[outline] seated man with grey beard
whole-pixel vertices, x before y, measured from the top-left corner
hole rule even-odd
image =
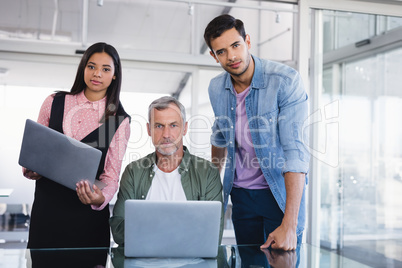
[[[119,245],[124,245],[124,205],[126,200],[131,199],[179,201],[187,200],[222,201],[222,186],[219,171],[211,162],[191,154],[183,144],[183,138],[187,131],[187,125],[184,106],[173,97],[162,97],[152,102],[149,107],[147,130],[155,148],[154,152],[136,161],[131,162],[126,168],[121,179],[117,200],[113,210],[113,216],[109,219],[114,240]],[[222,237],[223,225],[223,213],[221,219],[220,242]]]

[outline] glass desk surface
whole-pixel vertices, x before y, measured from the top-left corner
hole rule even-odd
[[[125,268],[132,267],[195,267],[199,268],[204,267],[223,267],[227,268],[242,267],[288,267],[311,268],[323,268],[340,267],[345,268],[364,267],[372,267],[357,262],[327,250],[306,244],[302,244],[297,250],[288,252],[271,250],[267,250],[261,251],[258,245],[239,246],[223,245],[219,247],[217,258],[212,259],[190,258],[124,258],[124,248],[96,248],[74,249],[38,249],[34,250],[22,249],[0,249],[0,268],[49,267],[92,267],[96,268],[107,267]]]

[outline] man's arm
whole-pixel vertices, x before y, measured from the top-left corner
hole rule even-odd
[[[308,173],[310,156],[304,142],[308,140],[308,132],[302,127],[308,116],[308,97],[306,93],[299,73],[295,71],[289,74],[289,80],[286,80],[287,86],[282,87],[278,95],[278,102],[279,108],[278,121],[280,144],[283,150],[286,161],[282,169],[282,173],[284,177],[284,185],[286,193],[286,203],[284,215],[281,225],[270,234],[266,242],[261,247],[266,248],[270,246],[275,249],[292,250],[296,248],[297,244],[297,237],[296,233],[298,221],[298,215],[305,185],[306,175]]]
[[[226,147],[222,148],[220,147],[216,147],[213,145],[211,145],[211,155],[212,159],[211,162],[217,166],[219,170],[219,174],[221,172],[224,165],[227,153],[227,151]]]
[[[285,211],[283,219],[281,225],[271,233],[269,235],[267,241],[260,248],[267,248],[270,246],[274,249],[295,250],[297,246],[297,234],[296,236],[297,221],[300,204],[303,193],[305,181],[305,174],[300,173],[287,172],[285,175],[286,201]]]
[[[134,186],[132,183],[132,173],[128,165],[122,175],[122,177],[120,182],[120,186],[116,202],[113,209],[113,216],[109,220],[110,225],[112,234],[115,242],[120,245],[124,245],[124,222],[125,214],[124,216],[125,206],[125,201],[128,199],[134,199],[133,193],[134,191]]]
[[[211,170],[208,173],[207,178],[208,184],[206,190],[205,196],[205,200],[212,201],[218,201],[222,203],[221,216],[220,220],[221,224],[220,224],[219,245],[221,242],[223,233],[224,225],[224,217],[223,200],[222,189],[223,189],[221,181],[220,174],[218,171],[218,168],[214,167],[209,169]]]

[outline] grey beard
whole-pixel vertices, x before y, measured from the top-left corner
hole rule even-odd
[[[171,151],[172,152],[167,153],[162,149],[158,147],[156,148],[159,153],[165,156],[169,156],[173,155],[176,151],[177,153],[178,148],[176,147],[175,146],[175,150]]]

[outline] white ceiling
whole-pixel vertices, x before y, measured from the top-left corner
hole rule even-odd
[[[90,44],[101,41],[109,43],[116,47],[123,61],[123,85],[134,91],[143,91],[149,87],[147,81],[152,78],[152,91],[156,93],[173,93],[179,89],[181,81],[187,71],[187,65],[192,65],[194,61],[207,67],[215,66],[213,61],[206,57],[191,57],[191,49],[200,51],[203,44],[202,33],[204,27],[211,19],[224,11],[225,7],[210,5],[199,5],[192,16],[188,3],[162,0],[106,0],[102,1],[92,0],[0,0],[0,84],[15,85],[71,88],[80,56],[75,53],[76,50],[83,50]],[[156,66],[145,64],[150,61],[160,63]],[[173,61],[176,66],[159,64]],[[227,2],[223,0],[214,2]],[[154,69],[159,67],[160,71]]]
[[[109,43],[116,47],[123,61],[123,90],[172,94],[178,90],[186,72],[191,72],[191,67],[195,64],[211,69],[220,69],[208,55],[199,55],[200,51],[206,54],[205,46],[202,36],[205,27],[210,20],[219,14],[231,12],[239,12],[239,8],[231,8],[227,3],[233,1],[235,5],[257,7],[261,5],[268,9],[291,9],[295,0],[282,1],[287,3],[247,0],[218,0],[214,1],[200,0],[191,0],[197,4],[189,5],[189,1],[171,0],[0,0],[0,85],[15,85],[53,87],[69,89],[72,84],[80,57],[75,50],[84,49],[90,44],[101,41]]]

